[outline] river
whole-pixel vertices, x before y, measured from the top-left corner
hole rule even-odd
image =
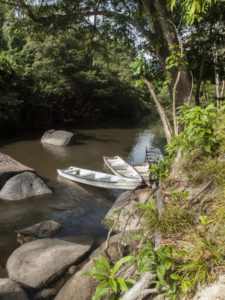
[[[102,223],[104,217],[114,201],[121,191],[107,190],[77,184],[57,176],[56,168],[66,168],[72,165],[100,171],[104,170],[103,160],[102,159],[103,155],[109,156],[118,155],[122,157],[130,163],[140,163],[145,161],[145,148],[153,145],[162,149],[165,144],[165,140],[160,123],[154,123],[140,128],[128,128],[84,129],[78,130],[78,136],[75,144],[63,147],[59,146],[44,145],[40,143],[40,136],[34,135],[18,136],[17,138],[0,141],[0,152],[9,155],[20,162],[30,167],[35,169],[38,175],[43,178],[47,185],[53,190],[53,194],[29,198],[25,200],[12,202],[0,200],[0,262],[5,263],[7,259],[14,249],[18,247],[16,240],[16,230],[25,228],[41,221],[51,219],[57,221],[63,225],[62,229],[57,236],[71,240],[75,237],[80,236],[92,236],[97,242],[106,237],[107,232]]]

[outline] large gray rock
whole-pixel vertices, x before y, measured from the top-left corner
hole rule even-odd
[[[14,280],[32,288],[41,288],[53,280],[66,270],[71,265],[75,263],[89,251],[90,247],[89,245],[76,244],[58,239],[52,239],[48,238],[33,241],[29,243],[24,244],[14,251],[8,260],[6,265],[9,277]]]
[[[51,193],[51,191],[38,176],[31,172],[24,172],[14,176],[7,181],[3,187],[0,192],[0,198],[8,200],[19,200],[34,196]]]
[[[32,169],[20,163],[9,156],[2,153],[0,153],[0,189],[4,186],[5,182],[10,178],[22,172],[27,171],[34,172],[34,169]]]
[[[138,207],[139,204],[144,204],[149,200],[150,194],[153,190],[151,188],[147,188],[143,190],[137,190],[133,192],[128,191],[121,194],[119,198],[115,201],[113,205],[105,217],[105,223],[111,226],[115,223],[116,224],[115,229],[116,232],[122,232],[127,231],[136,232],[140,230],[143,226],[141,223],[141,211]]]
[[[122,256],[125,256],[126,247],[132,243],[133,245],[134,241],[132,239],[133,235],[129,235],[129,232],[125,232],[127,233],[121,233],[114,235],[110,237],[107,251],[109,256],[112,263],[114,263],[119,260]],[[91,259],[98,258],[100,254],[104,256],[105,256],[105,252],[104,252],[106,248],[106,241],[104,241],[94,252],[93,251],[89,257]]]
[[[0,299],[3,300],[28,300],[28,298],[26,294],[22,288],[15,282],[12,280],[8,278],[3,278],[5,279],[0,279]]]
[[[57,293],[57,289],[53,288],[47,288],[45,289],[40,291],[34,296],[34,300],[50,300],[54,298],[54,297]]]
[[[42,238],[47,238],[52,236],[58,232],[61,229],[62,225],[52,220],[45,220],[47,221],[43,221],[34,225],[21,230],[16,231],[17,233],[17,241],[22,244],[33,239]]]
[[[73,276],[71,278],[63,287],[59,292],[55,298],[55,300],[86,300],[91,300],[92,296],[94,293],[96,288],[99,283],[93,277],[89,276],[82,276],[82,274],[86,271],[90,269],[93,269],[93,265],[92,261],[89,261],[88,263],[83,266],[79,272],[78,272]]]
[[[47,131],[46,131],[42,137],[41,139],[41,143],[45,143],[49,144],[62,146],[64,145],[68,145],[74,135],[73,133],[62,130],[57,130],[51,129]]]
[[[200,289],[193,298],[193,300],[225,300],[225,275],[221,275],[217,281],[207,286],[205,286],[201,288]]]

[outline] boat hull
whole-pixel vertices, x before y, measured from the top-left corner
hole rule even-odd
[[[118,176],[123,176],[121,177],[132,179],[130,178],[137,180],[142,181],[142,178],[136,170],[130,165],[121,158],[119,156],[109,157],[103,156],[103,159],[106,165],[110,170],[112,173]]]
[[[107,179],[103,181],[101,180],[95,179],[85,178],[81,176],[77,176],[73,174],[66,172],[66,170],[62,170],[58,169],[57,171],[59,175],[67,179],[80,183],[100,188],[111,189],[130,190],[134,190],[140,185],[140,181],[132,180],[127,181],[119,177],[117,178],[116,179],[114,175],[113,179],[111,174],[103,173],[94,173],[94,172],[91,174],[101,174],[107,177],[108,175],[109,179],[107,181]]]

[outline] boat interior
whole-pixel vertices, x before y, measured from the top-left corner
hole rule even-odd
[[[110,174],[106,174],[95,172],[90,171],[88,170],[72,169],[67,171],[68,174],[81,177],[86,179],[93,180],[107,181],[111,181],[112,177]]]
[[[125,164],[111,164],[112,167],[116,170],[126,170],[127,169],[127,165]]]

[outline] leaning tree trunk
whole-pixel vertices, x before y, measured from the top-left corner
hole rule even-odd
[[[177,68],[173,68],[169,70],[166,70],[166,58],[170,56],[170,51],[169,47],[172,46],[179,47],[179,40],[176,29],[171,21],[167,8],[167,0],[141,0],[145,14],[146,19],[148,23],[150,30],[149,36],[149,40],[151,40],[151,44],[154,48],[159,59],[162,68],[165,74],[169,74],[171,81],[168,85],[169,90],[172,100],[173,96],[173,89],[176,82],[178,71],[180,72],[180,78],[176,88],[176,101],[175,106],[177,107],[182,105],[185,103],[189,103],[193,101],[191,77],[187,68],[185,65],[181,65]]]
[[[163,127],[164,131],[167,141],[168,145],[170,142],[170,140],[173,135],[173,131],[170,123],[167,117],[166,113],[164,109],[160,103],[160,102],[154,90],[154,88],[152,82],[147,78],[145,78],[145,81],[148,87],[150,93],[155,103],[159,113],[161,120],[163,124]]]

